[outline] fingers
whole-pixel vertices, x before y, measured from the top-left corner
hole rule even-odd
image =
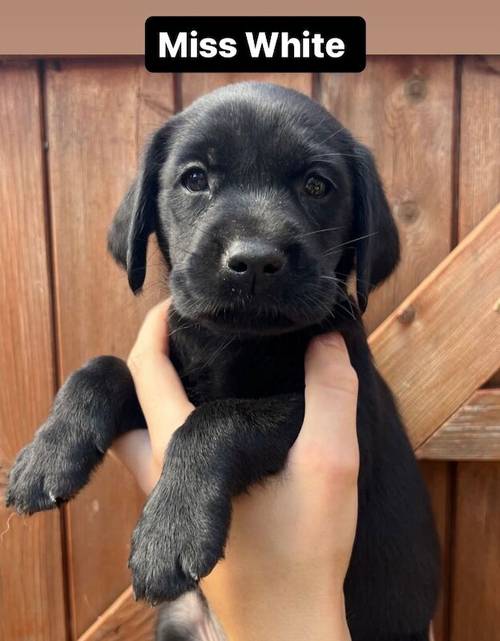
[[[337,474],[341,472],[357,475],[359,456],[356,428],[356,411],[358,386],[356,373],[351,364],[344,340],[339,333],[331,333],[315,338],[311,343],[306,354],[305,365],[305,416],[301,431],[291,453],[293,461]]]
[[[136,479],[139,485],[146,495],[149,495],[159,478],[161,471],[161,466],[155,465],[152,459],[152,454],[150,438],[147,430],[141,429],[139,430],[133,430],[122,435],[114,441],[110,453],[121,461],[133,475]]]
[[[148,350],[168,355],[168,312],[170,304],[170,299],[167,299],[152,308],[147,314],[139,330],[137,338],[131,353],[139,353],[140,350]]]
[[[129,356],[128,365],[133,378],[140,403],[145,416],[149,431],[153,456],[162,460],[167,445],[173,432],[182,425],[193,409],[175,369],[168,357],[168,313],[169,301],[165,301],[156,306],[148,313]]]

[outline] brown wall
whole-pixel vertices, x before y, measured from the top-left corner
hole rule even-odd
[[[177,109],[216,86],[242,78],[232,75],[151,75],[144,71],[141,59],[98,59],[9,62],[0,67],[0,116],[1,306],[2,348],[0,352],[0,460],[9,461],[46,414],[55,389],[70,372],[88,358],[101,353],[126,354],[146,309],[166,294],[166,281],[156,249],[150,250],[148,276],[142,298],[132,298],[124,277],[105,252],[106,227],[136,168],[137,157],[146,135]],[[375,151],[401,234],[404,258],[396,273],[372,298],[366,320],[371,330],[424,278],[500,199],[500,58],[412,57],[370,57],[366,71],[359,75],[271,75],[265,77],[317,97]],[[128,584],[127,556],[130,534],[142,504],[142,497],[120,464],[108,459],[82,494],[59,512],[23,519],[0,508],[0,639],[51,641],[78,638]],[[490,463],[454,464],[435,462],[422,464],[433,498],[445,552],[444,596],[435,622],[438,641],[491,641],[499,638],[500,605],[492,586],[500,579],[500,464]]]

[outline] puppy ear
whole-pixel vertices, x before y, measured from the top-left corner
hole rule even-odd
[[[170,123],[166,125],[156,132],[147,146],[140,164],[138,174],[119,207],[116,213],[108,233],[108,249],[117,262],[127,270],[129,284],[134,294],[142,287],[146,273],[146,266],[147,244],[149,235],[155,231],[158,212],[159,172],[166,159],[168,138]]]
[[[369,293],[392,273],[398,263],[400,255],[399,237],[373,156],[369,150],[363,145],[356,143],[354,149],[354,188],[353,197],[354,229],[357,283],[357,291],[358,305],[363,313],[366,309]]]

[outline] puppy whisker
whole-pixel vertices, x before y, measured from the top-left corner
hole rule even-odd
[[[190,375],[196,372],[202,371],[210,367],[223,352],[236,340],[236,336],[233,335],[226,341],[219,346],[203,364],[182,373],[185,375]]]
[[[373,236],[379,233],[375,231],[371,233],[360,236],[356,238],[350,239],[343,243],[341,243],[326,251],[322,256],[328,256],[335,252],[339,249],[343,247],[350,246],[355,243]]]
[[[333,281],[337,283],[345,284],[345,281],[334,276],[322,275],[321,274],[320,278],[325,280],[329,280]]]
[[[347,129],[346,126],[341,126],[323,141],[323,144],[330,141],[338,135],[338,134]]]
[[[371,288],[375,287],[375,283],[366,279],[361,278],[358,276],[356,276],[356,280],[366,284],[367,285]],[[339,276],[343,276],[346,278],[344,279],[338,279],[345,284],[347,284],[347,279],[352,275],[351,273],[347,274],[348,273],[335,272]]]
[[[197,252],[189,250],[186,248],[178,244],[176,247],[176,250],[179,250],[189,255],[196,257],[200,257],[200,254]]]
[[[349,309],[338,301],[336,302],[336,306],[337,306],[344,311],[354,320],[356,320],[356,318],[352,309],[352,307],[351,305],[351,309]]]
[[[343,226],[337,226],[335,227],[325,228],[311,231],[303,234],[301,234],[296,238],[304,238],[312,235],[324,233],[329,232],[336,231],[346,228]]]
[[[337,301],[336,302],[337,306],[338,305],[348,313],[354,319],[352,320],[356,320],[356,316],[353,308],[351,299],[347,293],[341,288],[340,287],[339,292],[342,295],[349,306],[350,310],[348,310]]]
[[[169,338],[170,338],[177,334],[178,332],[194,328],[198,326],[196,323],[189,323],[184,325],[176,327],[173,331],[169,332]]]

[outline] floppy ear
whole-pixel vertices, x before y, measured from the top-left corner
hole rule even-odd
[[[369,150],[363,145],[355,142],[354,151],[354,183],[353,198],[354,228],[358,305],[363,313],[366,309],[369,293],[392,273],[399,261],[400,253],[398,232],[389,207],[373,156]]]
[[[158,212],[159,172],[166,158],[169,127],[168,123],[155,133],[146,148],[140,164],[139,172],[118,209],[108,233],[108,249],[117,262],[127,270],[129,284],[134,294],[142,287],[146,273],[146,264],[147,244],[149,235],[155,231]]]

